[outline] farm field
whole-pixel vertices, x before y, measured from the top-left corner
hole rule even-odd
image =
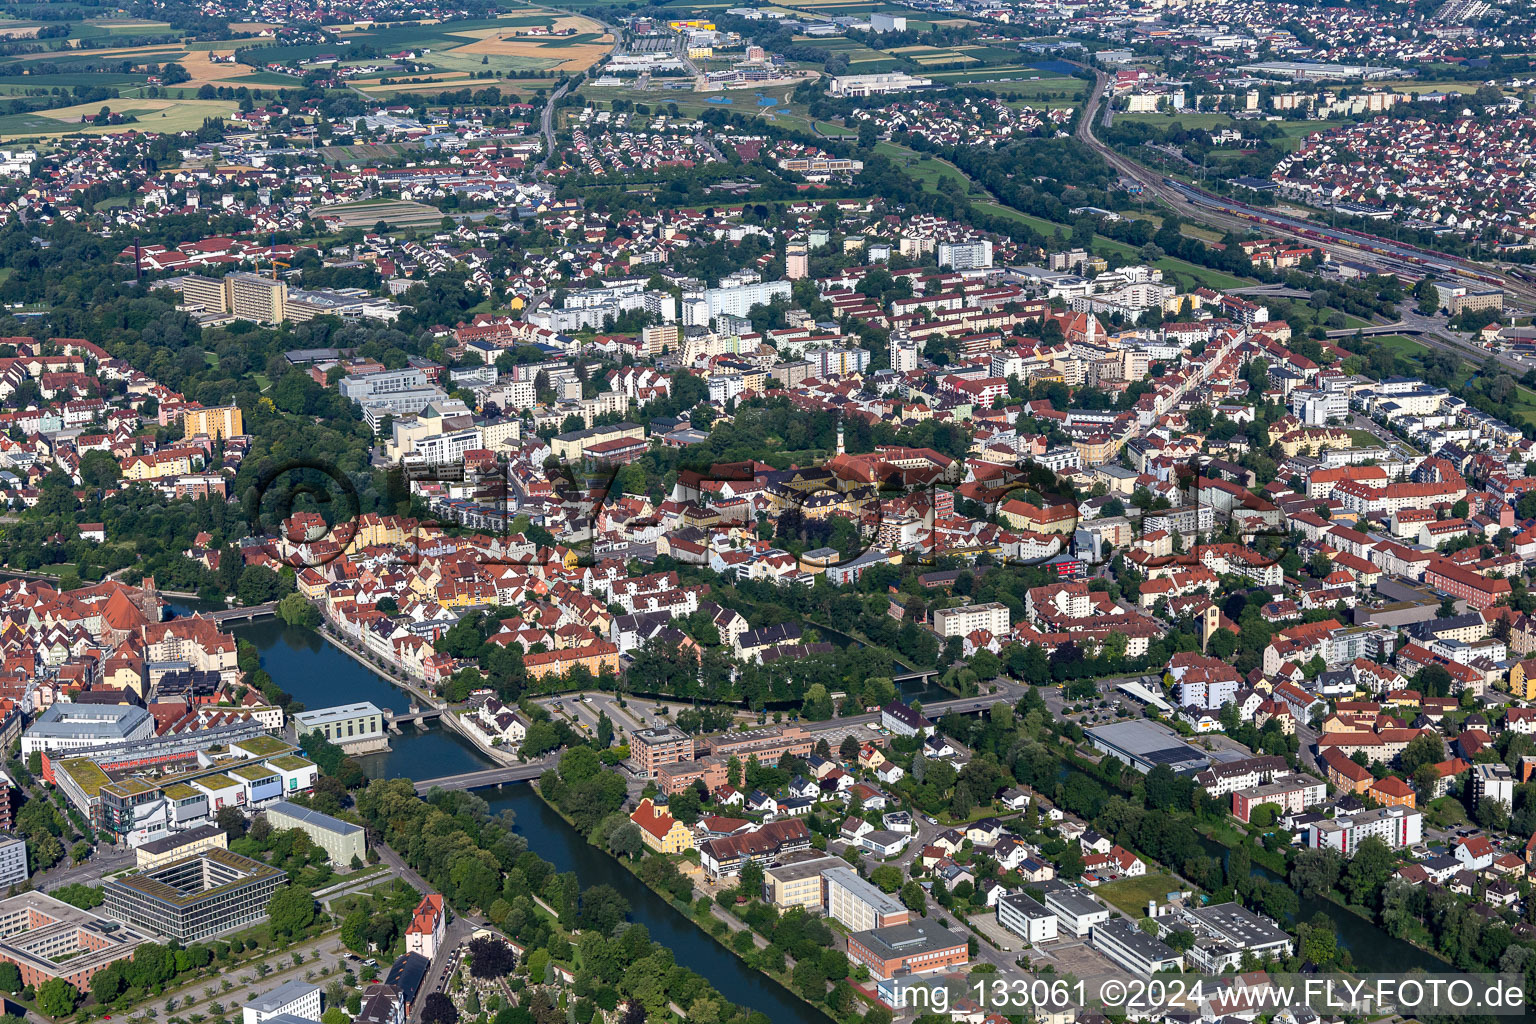
[[[71,134],[99,135],[120,133],[128,130],[174,132],[199,129],[207,118],[225,116],[233,112],[236,105],[231,101],[151,99],[125,97],[101,102],[81,104],[44,111],[0,117],[0,142],[26,138],[55,137]],[[95,115],[104,106],[116,113],[133,115],[138,121],[127,125],[95,125],[80,122],[80,118]]]
[[[988,66],[978,65],[974,67],[927,71],[922,72],[923,76],[933,79],[935,84],[954,85],[977,83],[1031,82],[1047,82],[1059,88],[1083,87],[1078,80],[1060,76],[1054,76],[1029,65],[1016,63]]]
[[[354,44],[366,44],[383,54],[411,50],[428,51],[418,60],[443,72],[464,74],[500,71],[508,75],[527,71],[560,70],[576,72],[592,66],[609,51],[613,40],[600,23],[582,16],[531,9],[505,17],[434,24],[395,25],[346,31],[343,35]],[[253,64],[302,60],[339,52],[335,43],[252,48],[245,57]],[[572,32],[568,35],[530,35],[526,30],[535,28]]]

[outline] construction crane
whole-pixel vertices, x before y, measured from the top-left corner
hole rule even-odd
[[[275,258],[275,231],[269,237],[269,260],[272,280],[277,280],[277,267],[291,268],[291,264],[285,262],[279,261]]]

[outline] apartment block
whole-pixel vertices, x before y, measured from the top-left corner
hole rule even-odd
[[[1254,809],[1265,804],[1273,805],[1282,813],[1295,813],[1323,801],[1326,797],[1327,785],[1322,779],[1300,773],[1275,776],[1272,782],[1239,790],[1232,794],[1232,814],[1242,821],[1248,823]]]
[[[999,637],[1009,632],[1011,623],[1009,607],[999,602],[986,602],[933,611],[933,627],[940,636],[965,636],[977,630],[986,630]]]
[[[243,414],[237,405],[232,404],[226,406],[189,408],[182,411],[182,423],[185,437],[205,435],[215,440],[237,436],[243,434]]]
[[[1399,806],[1393,806],[1341,816],[1318,822],[1309,827],[1306,834],[1306,844],[1309,848],[1334,850],[1349,858],[1367,838],[1380,838],[1390,849],[1399,849],[1422,841],[1422,814],[1417,810]]]

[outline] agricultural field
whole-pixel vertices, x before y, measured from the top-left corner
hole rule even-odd
[[[575,73],[592,66],[610,51],[613,40],[600,23],[586,17],[553,12],[528,12],[500,18],[458,21],[443,24],[372,27],[343,32],[343,37],[354,47],[366,46],[382,54],[406,51],[421,52],[418,63],[427,64],[441,72],[466,75],[496,70],[508,75],[529,71],[563,70]],[[346,51],[332,43],[253,48],[245,57],[253,64],[283,63]],[[531,29],[571,33],[564,35],[531,34]]]
[[[0,142],[78,134],[97,135],[118,133],[130,130],[176,132],[199,129],[207,118],[227,116],[235,110],[235,104],[227,101],[125,98],[82,104],[49,110],[0,117]],[[104,106],[113,112],[134,116],[138,121],[125,125],[94,125],[80,121],[98,113]]]
[[[433,75],[412,75],[401,78],[390,76],[354,79],[350,85],[366,95],[383,98],[424,94],[430,96],[466,88],[474,90],[494,86],[500,90],[503,96],[514,95],[526,100],[545,90],[553,89],[556,84],[552,79],[507,77],[492,81],[472,79],[466,72],[449,72]],[[390,78],[388,83],[381,82],[381,78]]]

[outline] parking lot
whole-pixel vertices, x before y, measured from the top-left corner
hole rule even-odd
[[[1048,942],[1028,952],[1032,962],[1039,962],[1047,957],[1053,963],[1058,974],[1070,974],[1090,984],[1101,979],[1130,977],[1129,973],[1089,946],[1086,938],[1069,937]]]

